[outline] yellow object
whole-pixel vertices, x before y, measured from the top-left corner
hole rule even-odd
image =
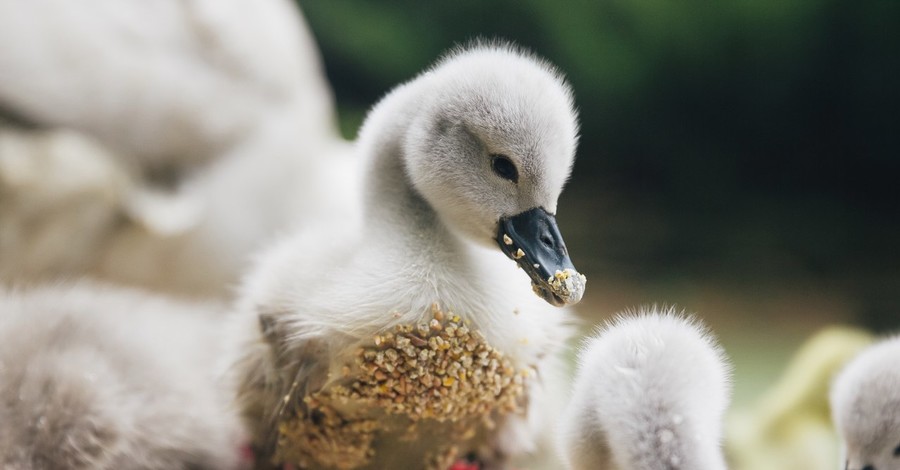
[[[806,341],[790,362],[779,381],[767,391],[753,407],[734,411],[729,418],[727,425],[726,450],[732,470],[834,470],[839,468],[838,439],[831,422],[828,393],[832,379],[845,363],[873,342],[873,336],[863,330],[840,326],[832,326],[822,330]]]

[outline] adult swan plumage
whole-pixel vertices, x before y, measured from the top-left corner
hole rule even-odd
[[[573,267],[555,220],[557,201],[573,164],[578,128],[571,91],[552,66],[510,46],[481,44],[453,52],[413,80],[396,88],[377,104],[364,123],[357,149],[367,161],[362,224],[295,234],[270,250],[243,285],[239,331],[249,332],[235,368],[244,417],[255,439],[254,447],[261,462],[296,464],[303,468],[446,468],[463,457],[476,458],[488,469],[534,450],[557,411],[557,357],[570,333],[566,312],[552,308],[578,302],[586,281]]]

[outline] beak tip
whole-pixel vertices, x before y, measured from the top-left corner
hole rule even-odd
[[[556,272],[552,278],[548,280],[549,287],[552,293],[563,301],[564,305],[573,305],[579,302],[582,298],[584,294],[586,285],[586,277],[582,274],[570,268],[566,268],[565,270]]]
[[[580,302],[585,291],[586,277],[572,269],[567,269],[563,271],[557,271],[556,274],[544,282],[532,282],[532,290],[536,295],[555,307],[571,306]]]

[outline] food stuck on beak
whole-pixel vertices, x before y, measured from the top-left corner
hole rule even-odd
[[[531,278],[534,292],[549,303],[555,306],[571,305],[580,301],[584,293],[586,281],[586,277],[576,271],[569,256],[554,216],[542,208],[538,207],[500,220],[497,241],[502,251],[521,266]]]

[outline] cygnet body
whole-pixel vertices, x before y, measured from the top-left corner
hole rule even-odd
[[[372,110],[363,127],[357,149],[368,165],[362,223],[298,234],[285,240],[264,256],[243,287],[238,330],[247,336],[236,370],[244,413],[261,460],[313,468],[444,468],[465,455],[475,456],[487,469],[534,450],[555,411],[556,357],[569,333],[567,312],[549,306],[577,302],[580,291],[553,288],[554,274],[578,280],[555,222],[557,199],[572,166],[577,137],[577,121],[568,87],[550,66],[510,47],[482,45],[452,53],[431,69],[393,91]]]
[[[666,470],[722,470],[726,468],[720,445],[723,414],[729,401],[729,369],[724,354],[715,341],[698,323],[667,310],[650,309],[635,315],[628,314],[613,321],[587,341],[581,353],[572,397],[563,416],[560,432],[560,451],[569,468],[575,470],[601,469]]]
[[[900,368],[900,337],[895,336],[880,342],[866,349],[850,362],[837,377],[831,389],[830,398],[833,422],[843,443],[843,467],[847,470],[900,470]]]
[[[217,368],[221,355],[219,327],[222,315],[209,306],[165,300],[144,293],[89,284],[47,287],[26,291],[0,290],[0,467],[11,470],[64,469],[106,470],[119,469],[241,469],[241,434],[237,414],[229,407],[230,398],[217,381]]]

